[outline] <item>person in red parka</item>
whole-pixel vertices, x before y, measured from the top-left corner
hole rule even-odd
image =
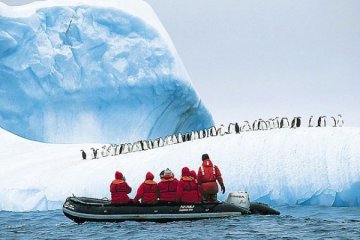
[[[180,202],[186,203],[188,204],[199,203],[199,197],[198,186],[195,181],[190,175],[190,171],[188,167],[184,167],[182,170],[182,177],[179,182],[177,187],[176,198],[177,196],[177,201]]]
[[[225,188],[221,174],[220,170],[219,169],[215,164],[214,166],[212,162],[209,158],[209,154],[203,154],[202,157],[202,164],[199,168],[198,173],[198,183],[200,188],[200,192],[202,197],[202,201],[207,202],[217,202],[217,200],[218,186],[216,180],[219,184],[221,188],[222,193],[224,194],[225,192]]]
[[[197,175],[195,171],[193,170],[191,170],[190,173],[191,178],[193,179],[198,186],[198,202],[201,202],[202,200],[202,199],[199,186],[198,184]]]
[[[195,171],[193,170],[191,170],[190,173],[190,175],[195,181],[197,184],[197,176]]]
[[[157,183],[152,179],[154,179],[154,175],[150,172],[149,171],[146,175],[146,179],[145,180],[139,187],[137,191],[137,193],[133,201],[134,203],[138,203],[141,198],[141,204],[155,204],[157,203],[158,193],[158,188]]]
[[[163,202],[176,202],[176,193],[177,189],[178,181],[175,177],[174,179],[174,175],[171,170],[167,168],[164,172],[163,178],[161,178],[161,182],[158,183],[159,195],[159,200]]]
[[[132,188],[126,183],[125,178],[121,172],[117,171],[115,173],[115,178],[110,185],[111,199],[111,203],[114,204],[126,204],[130,202],[130,197],[129,199],[128,195],[132,190]]]

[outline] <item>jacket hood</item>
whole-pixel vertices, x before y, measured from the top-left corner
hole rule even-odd
[[[190,171],[188,167],[184,167],[183,169],[182,167],[182,176],[190,176]]]
[[[190,172],[190,176],[195,179],[197,178],[197,175],[195,171],[193,170],[191,171]]]
[[[121,179],[119,180],[123,179],[123,174],[121,172],[117,171],[115,173],[115,179]]]
[[[154,179],[154,175],[150,172],[149,171],[146,175],[146,180],[153,180]]]

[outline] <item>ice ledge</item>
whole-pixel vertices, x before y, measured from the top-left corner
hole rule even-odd
[[[94,147],[94,144],[47,144],[27,141],[0,129],[0,145],[3,149],[0,153],[0,196],[1,210],[16,211],[43,210],[58,208],[65,199],[72,194],[97,198],[110,197],[109,185],[116,170],[121,170],[126,176],[128,183],[134,188],[131,194],[133,198],[137,188],[143,180],[145,173],[150,170],[157,176],[160,171],[169,166],[178,178],[182,167],[186,166],[196,170],[201,162],[201,154],[206,152],[221,169],[227,191],[247,190],[252,201],[259,200],[273,205],[290,204],[336,206],[360,206],[360,136],[360,128],[312,128],[282,129],[234,134],[207,138],[145,151],[93,160],[81,160],[80,149]],[[221,200],[226,196],[219,194]]]

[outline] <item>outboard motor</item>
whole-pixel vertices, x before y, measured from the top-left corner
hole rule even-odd
[[[237,192],[230,192],[226,201],[227,203],[235,205],[239,207],[241,207],[249,211],[250,209],[250,202],[249,195],[247,192],[239,191]]]

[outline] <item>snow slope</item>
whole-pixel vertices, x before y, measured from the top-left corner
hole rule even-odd
[[[131,195],[133,197],[139,184],[143,181],[147,171],[153,171],[157,181],[159,172],[169,166],[179,178],[183,165],[197,170],[201,162],[201,155],[206,152],[220,168],[222,172],[227,192],[246,189],[250,194],[251,200],[259,200],[273,205],[284,204],[295,204],[337,206],[360,206],[360,128],[349,128],[309,128],[285,129],[251,132],[206,138],[145,151],[93,160],[81,160],[80,150],[103,145],[89,144],[47,144],[26,140],[0,129],[0,210],[14,211],[46,210],[60,208],[66,197],[72,194],[97,198],[110,197],[109,186],[116,170],[122,171],[133,188]],[[224,200],[225,195],[219,197]]]
[[[31,3],[27,5],[10,7],[0,2],[0,126],[5,129],[28,139],[54,143],[110,142],[122,142],[159,137],[174,133],[202,129],[213,125],[212,117],[201,101],[190,81],[187,73],[167,33],[150,6],[140,0],[104,1],[87,0],[65,1],[51,0]]]

